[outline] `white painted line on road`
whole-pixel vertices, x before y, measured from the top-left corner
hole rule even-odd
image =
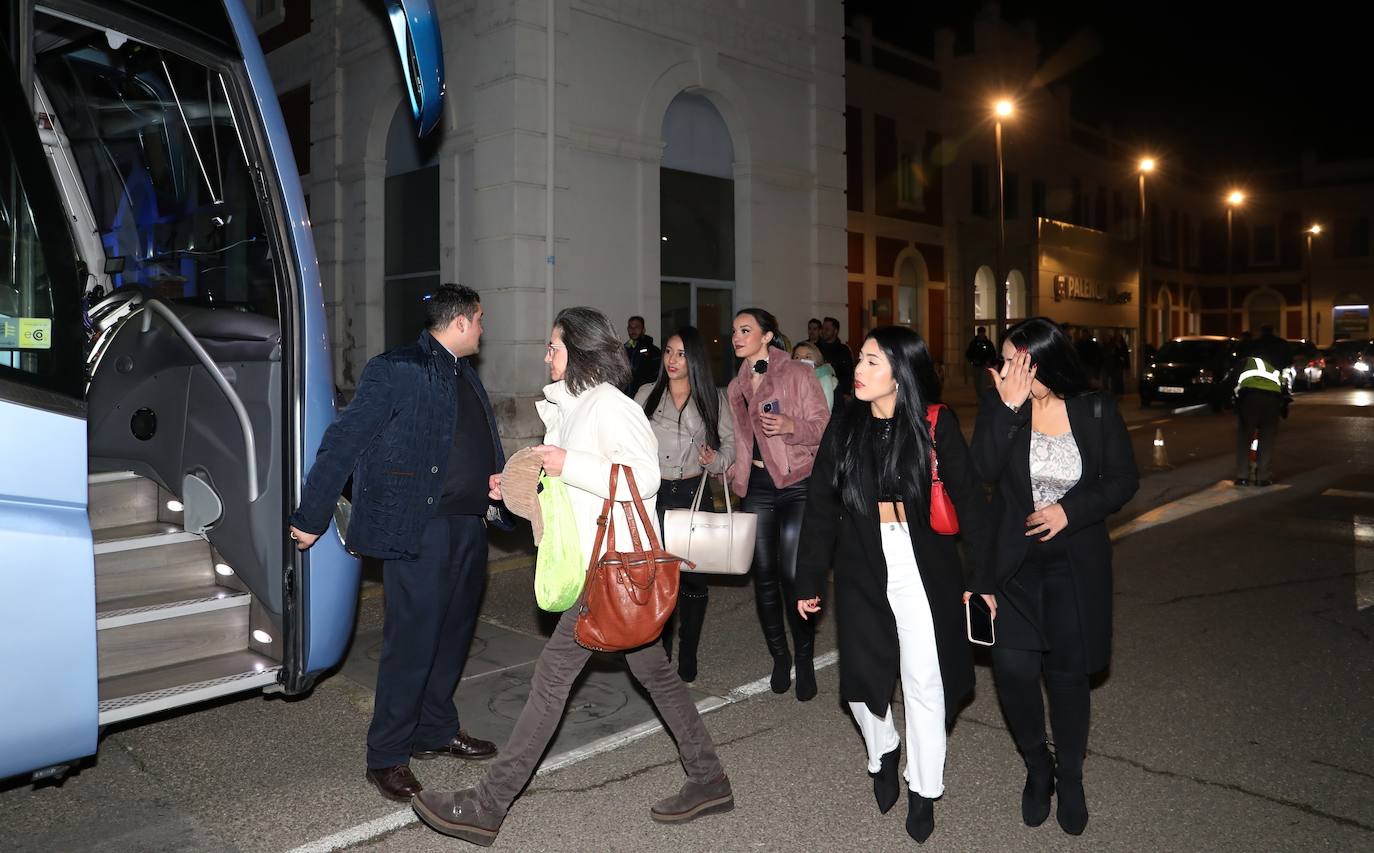
[[[1172,410],[1172,414],[1177,415],[1186,414],[1210,408],[1208,403],[1199,404],[1177,408]]]
[[[405,808],[292,849],[287,853],[327,853],[356,845],[419,821],[412,808]],[[655,719],[637,725],[549,758],[535,771],[538,776],[555,771],[640,740],[663,729],[662,724]],[[766,676],[735,688],[724,696],[710,696],[697,703],[698,712],[704,715],[720,708],[737,703],[770,689],[770,678]],[[814,669],[820,670],[837,663],[838,651],[831,651],[814,658]]]
[[[1356,515],[1354,519],[1355,563],[1355,594],[1357,611],[1361,611],[1374,605],[1374,517]]]
[[[1128,431],[1132,431],[1144,428],[1147,425],[1143,424],[1136,424],[1127,427]]]
[[[1328,489],[1322,492],[1322,496],[1343,497],[1362,499],[1374,499],[1374,492],[1362,491],[1356,491],[1341,489],[1336,489]]]
[[[1266,487],[1236,487],[1229,481],[1223,480],[1206,489],[1151,510],[1110,531],[1110,539],[1114,541],[1156,526],[1176,521],[1194,514],[1246,499],[1274,493],[1289,488],[1290,484],[1278,484]]]

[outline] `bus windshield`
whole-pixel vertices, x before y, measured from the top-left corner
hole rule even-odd
[[[254,186],[244,125],[236,113],[228,82],[219,70],[122,34],[39,13],[34,21],[40,103],[57,133],[67,141],[57,156],[70,158],[84,186],[104,253],[104,271],[115,289],[137,287],[165,300],[236,309],[277,317],[278,288],[263,213]]]

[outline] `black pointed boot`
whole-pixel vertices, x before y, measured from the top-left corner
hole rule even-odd
[[[697,653],[706,610],[708,602],[708,593],[698,593],[679,592],[677,611],[678,627],[678,674],[684,682],[691,683],[697,679]]]
[[[1022,798],[1022,814],[1025,825],[1032,827],[1039,827],[1049,816],[1054,788],[1055,765],[1054,758],[1047,744],[1041,743],[1038,748],[1022,755],[1028,772]]]
[[[874,781],[874,796],[881,814],[885,814],[893,807],[899,798],[900,792],[900,776],[899,772],[900,746],[881,756],[879,772],[870,774]]]
[[[924,843],[932,834],[934,827],[934,817],[933,812],[934,800],[925,798],[914,792],[908,791],[909,810],[906,823],[906,829],[910,837],[919,843]]]

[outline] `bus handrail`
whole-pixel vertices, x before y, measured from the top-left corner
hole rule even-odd
[[[141,333],[147,333],[151,327],[152,314],[146,309],[153,309],[166,321],[205,367],[233,409],[243,434],[247,462],[249,503],[255,502],[259,496],[255,441],[250,419],[240,398],[201,344],[169,307],[163,302],[155,298],[144,298],[143,303],[145,309],[142,320]]]

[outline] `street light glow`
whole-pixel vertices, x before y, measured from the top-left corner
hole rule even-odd
[[[1233,206],[1237,206],[1243,203],[1245,199],[1245,197],[1243,193],[1237,190],[1233,190],[1227,197],[1227,202]]]
[[[997,101],[994,107],[995,114],[1000,118],[1005,118],[1010,116],[1013,112],[1014,108],[1012,102],[1007,99],[1002,99]]]
[[[1139,164],[1139,170],[1144,173],[1148,173],[1153,171],[1155,167],[1155,163],[1154,159],[1148,157],[1141,160]]]
[[[1313,224],[1308,230],[1309,233],[1313,235],[1318,235],[1322,233],[1322,227],[1318,224]]]

